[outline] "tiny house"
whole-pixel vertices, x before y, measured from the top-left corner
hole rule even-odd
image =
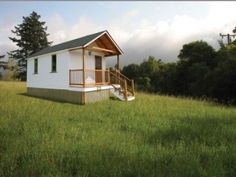
[[[83,104],[91,102],[95,102],[100,100],[109,99],[111,94],[118,98],[119,100],[128,101],[135,99],[134,92],[134,82],[120,73],[119,66],[119,56],[123,54],[123,52],[108,32],[107,30],[76,39],[56,45],[45,48],[31,55],[27,60],[27,94],[33,96],[62,101]],[[116,56],[117,61],[116,68],[111,70],[106,65],[106,58],[111,56]]]

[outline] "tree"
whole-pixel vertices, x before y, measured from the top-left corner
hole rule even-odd
[[[232,32],[236,34],[236,27],[235,27]],[[236,41],[235,39],[232,43],[232,44],[236,45]]]
[[[177,88],[179,94],[184,95],[200,96],[203,95],[204,91],[204,84],[202,79],[203,79],[206,73],[216,67],[218,62],[216,58],[216,53],[214,49],[206,42],[202,41],[195,41],[184,45],[183,46],[178,56],[181,59],[177,62],[176,75],[177,80],[179,87]]]
[[[6,65],[6,62],[5,61],[1,61],[1,59],[2,59],[6,56],[4,55],[0,55],[0,80],[4,79],[3,78],[4,73],[3,75],[3,73]]]
[[[229,45],[224,45],[217,51],[216,51],[204,41],[196,41],[183,45],[183,46],[179,54],[179,61],[172,63],[164,63],[160,60],[156,60],[154,57],[150,56],[139,65],[131,64],[126,67],[124,67],[122,72],[128,76],[136,80],[137,88],[149,92],[157,92],[165,94],[178,95],[197,97],[206,97],[216,99],[217,101],[229,104],[236,104],[236,84],[235,80],[236,76],[236,45],[232,43]]]
[[[153,73],[158,70],[161,63],[162,63],[161,60],[154,59],[156,58],[152,56],[149,56],[147,60],[143,60],[145,61],[141,63],[140,66],[140,72],[143,77],[152,77]]]
[[[176,63],[163,63],[160,65],[160,69],[154,73],[152,79],[152,83],[154,87],[154,91],[157,92],[167,94],[176,94],[176,91],[178,87],[178,85],[176,85]]]
[[[136,82],[137,80],[140,76],[140,69],[139,65],[135,64],[131,64],[127,66],[124,66],[122,70],[122,74],[123,74],[129,78],[132,79],[134,79]]]
[[[9,58],[7,64],[6,69],[6,73],[4,77],[4,80],[13,80],[17,79],[19,75],[19,71],[18,71],[19,69],[15,59],[11,58]]]
[[[190,64],[202,62],[206,63],[209,66],[215,66],[217,62],[215,60],[216,53],[215,51],[207,42],[203,41],[196,41],[194,42],[193,42],[183,45],[183,47],[180,52],[178,56],[180,59],[180,61],[184,61],[183,60]]]
[[[37,13],[33,11],[28,17],[23,17],[23,21],[20,25],[14,26],[15,29],[11,32],[17,37],[10,37],[8,38],[18,46],[17,50],[12,51],[9,53],[11,57],[16,59],[20,70],[19,72],[21,80],[26,80],[26,71],[27,65],[26,58],[32,54],[44,48],[49,46],[52,42],[49,42],[47,38],[48,34],[46,33],[47,27],[45,27],[45,22],[39,20],[41,16],[37,14]]]
[[[219,101],[225,103],[232,104],[236,104],[236,81],[235,83],[236,73],[235,69],[236,67],[236,56],[234,57],[230,57],[219,63],[217,67],[212,71],[207,74],[205,81],[208,85],[207,96],[212,98],[216,98]]]
[[[225,45],[222,39],[217,41],[219,42],[218,43],[221,49],[225,47]]]
[[[151,80],[149,77],[141,77],[138,79],[138,83],[137,88],[144,91],[152,91]]]

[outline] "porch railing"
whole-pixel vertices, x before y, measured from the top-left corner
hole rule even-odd
[[[93,69],[85,69],[84,74],[85,72],[85,76],[83,79],[83,69],[73,69],[69,70],[69,84],[72,85],[84,85],[82,86],[102,85],[109,84],[109,70]]]
[[[113,70],[111,70],[109,71],[110,75],[110,83],[113,84],[119,84],[123,90],[124,92],[124,96],[127,100],[127,98],[130,93],[133,97],[135,95],[134,90],[134,81],[128,78],[124,75],[117,69]]]
[[[135,96],[134,95],[134,81],[129,79],[118,70],[117,69],[113,70],[105,69],[107,70],[93,69],[85,69],[83,72],[83,69],[72,69],[70,70],[69,71],[69,82],[71,86],[75,85],[80,85],[84,87],[90,86],[101,85],[110,85],[114,86],[114,84],[119,84],[120,86],[119,91],[123,93],[126,100],[129,95]],[[83,77],[83,73],[85,73],[85,77]]]
[[[72,85],[83,85],[83,69],[73,69],[69,70],[69,84]]]

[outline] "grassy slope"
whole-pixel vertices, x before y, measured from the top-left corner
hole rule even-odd
[[[184,99],[139,93],[133,102],[124,102],[109,100],[84,106],[66,103],[55,102],[21,95],[26,91],[24,83],[0,82],[0,177],[23,176],[78,176],[123,177],[150,176],[170,177],[209,176],[222,177],[227,176],[236,177],[236,109],[219,106],[210,103]]]

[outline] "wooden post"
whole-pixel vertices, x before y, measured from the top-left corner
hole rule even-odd
[[[83,66],[83,87],[85,87],[85,52],[83,47],[82,51],[84,52],[82,52]]]
[[[71,85],[71,70],[69,70],[69,85]]]
[[[116,68],[118,80],[118,84],[120,85],[120,72],[119,74],[120,70],[119,59],[119,55],[117,55],[117,68]]]
[[[120,86],[120,70],[118,70],[118,82]]]
[[[119,55],[117,55],[117,68],[119,71],[120,66],[119,68]]]
[[[116,79],[116,84],[119,84],[120,86],[120,72],[116,67],[115,71]]]
[[[127,81],[125,79],[125,86],[124,90],[125,88],[124,92],[125,100],[127,101],[128,96],[127,95]]]
[[[118,84],[117,80],[118,78],[117,69],[115,69],[115,77],[116,75],[115,80],[115,84]]]
[[[132,86],[132,92],[133,96],[135,96],[134,89],[134,80],[131,80]]]
[[[107,74],[108,79],[107,77],[109,85],[110,83],[110,69],[108,67],[107,72],[108,76]]]

